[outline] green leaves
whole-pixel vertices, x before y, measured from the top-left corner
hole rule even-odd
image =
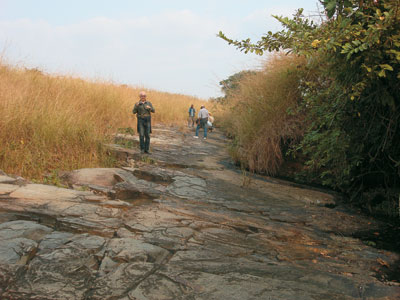
[[[319,25],[303,17],[301,9],[291,18],[274,16],[282,25],[284,30],[275,33],[269,32],[256,43],[245,40],[241,42],[230,40],[220,34],[220,36],[243,51],[251,51],[261,55],[267,51],[282,51],[306,57],[308,63],[299,87],[302,98],[300,111],[306,115],[308,127],[301,143],[293,151],[304,155],[308,158],[305,170],[312,182],[319,178],[322,183],[348,193],[353,197],[361,195],[366,190],[372,188],[390,189],[400,186],[400,60],[400,4],[398,0],[361,1],[355,0],[321,0],[326,17]]]
[[[328,18],[332,18],[336,11],[337,3],[337,1],[335,0],[325,0],[324,2],[323,0],[323,5],[327,13]]]
[[[382,64],[378,66],[380,67],[380,69],[378,73],[377,73],[379,77],[386,77],[386,73],[387,69],[389,71],[393,71],[393,67],[387,64]]]

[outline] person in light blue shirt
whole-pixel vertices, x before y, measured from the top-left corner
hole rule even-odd
[[[206,109],[204,105],[202,105],[200,110],[198,114],[198,117],[199,121],[196,128],[196,135],[193,137],[198,139],[199,129],[202,128],[204,129],[204,139],[207,139],[207,123],[209,115],[209,113],[207,109]]]
[[[194,127],[195,119],[195,115],[196,111],[193,104],[192,104],[190,108],[189,109],[188,127]]]

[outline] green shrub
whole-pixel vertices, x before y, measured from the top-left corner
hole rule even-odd
[[[303,139],[295,149],[307,155],[307,175],[309,180],[321,180],[323,184],[340,190],[347,194],[351,200],[357,201],[365,207],[389,207],[387,214],[398,215],[400,188],[400,25],[400,2],[396,0],[363,1],[353,0],[344,1],[334,0],[323,0],[322,4],[326,18],[320,23],[316,23],[302,15],[302,10],[298,11],[292,19],[285,17],[276,17],[285,29],[275,33],[269,32],[253,45],[250,40],[236,41],[227,38],[220,32],[220,37],[242,50],[262,54],[266,51],[283,51],[305,56],[308,62],[299,85],[303,100],[300,111],[306,118],[308,126]],[[381,204],[389,201],[389,205]]]

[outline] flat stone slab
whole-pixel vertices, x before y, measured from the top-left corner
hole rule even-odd
[[[0,173],[0,183],[13,183],[17,181],[18,180],[11,177],[5,175],[1,175]]]
[[[379,299],[383,300],[400,299],[400,286],[398,278],[391,277],[398,266],[399,254],[393,251],[374,248],[373,244],[356,238],[354,233],[368,229],[378,233],[383,223],[345,210],[335,208],[335,196],[320,190],[308,189],[278,180],[256,176],[244,180],[240,171],[224,164],[228,159],[224,137],[217,132],[212,132],[207,140],[194,140],[190,131],[180,132],[173,128],[154,126],[151,148],[153,154],[143,156],[138,152],[137,143],[124,143],[135,148],[125,149],[122,144],[111,146],[122,160],[123,168],[104,168],[82,169],[64,173],[62,177],[69,188],[35,184],[0,173],[0,299],[234,299]],[[137,136],[118,135],[117,140],[137,141]]]

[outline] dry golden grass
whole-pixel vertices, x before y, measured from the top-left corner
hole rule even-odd
[[[37,70],[27,70],[23,68],[10,67],[0,62],[0,169],[7,173],[19,175],[32,179],[42,179],[45,174],[57,169],[64,170],[86,167],[104,166],[112,163],[102,145],[109,140],[111,135],[121,128],[131,127],[136,129],[136,119],[132,114],[133,104],[137,102],[140,89],[103,82],[92,82],[66,76],[49,76]],[[153,119],[154,123],[164,123],[169,125],[186,123],[188,109],[191,103],[197,107],[206,102],[200,99],[188,96],[147,90],[148,100],[152,102],[156,110]]]
[[[227,105],[219,106],[218,112],[218,118],[222,120],[222,125],[227,133],[234,138],[232,153],[234,159],[250,170],[265,172],[272,175],[276,173],[283,159],[282,146],[295,140],[302,136],[304,127],[303,120],[299,115],[294,116],[287,113],[288,108],[296,108],[300,95],[298,89],[299,82],[297,68],[304,63],[302,58],[291,56],[277,55],[267,61],[262,71],[248,75],[240,81],[238,90],[232,96],[227,99]]]

